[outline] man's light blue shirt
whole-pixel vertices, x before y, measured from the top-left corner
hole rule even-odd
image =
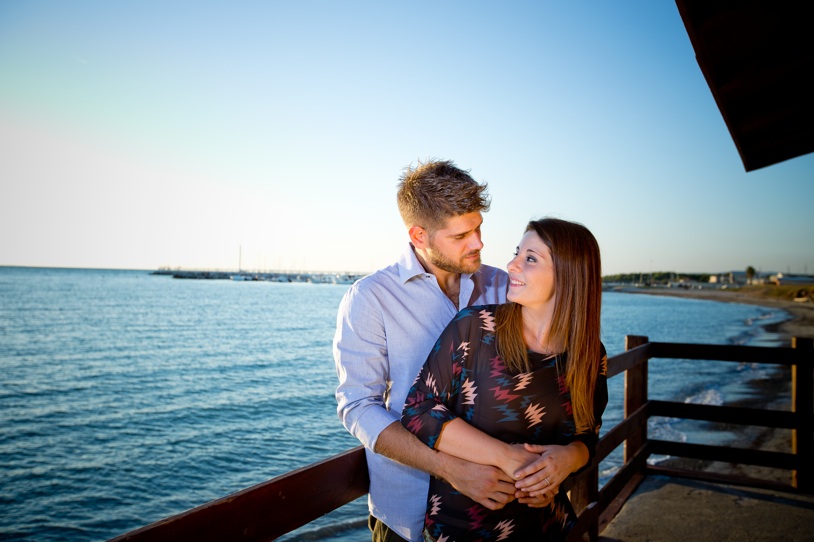
[[[421,541],[429,481],[429,474],[402,465],[372,451],[382,430],[400,419],[406,396],[441,332],[459,311],[440,288],[434,275],[426,272],[410,245],[397,262],[357,281],[344,296],[339,308],[333,351],[339,383],[336,393],[338,414],[344,425],[365,447],[370,478],[369,507],[372,514],[405,539],[415,542]],[[508,273],[485,264],[475,274],[461,274],[459,307],[505,302],[508,283]]]

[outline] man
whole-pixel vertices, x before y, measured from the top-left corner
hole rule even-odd
[[[365,445],[370,478],[369,519],[373,542],[408,540],[412,542],[421,541],[430,473],[446,480],[459,491],[493,510],[514,498],[514,482],[497,469],[467,462],[428,448],[400,425],[400,419],[406,395],[441,332],[460,309],[473,305],[505,302],[508,280],[506,272],[480,263],[482,214],[490,208],[486,188],[449,161],[429,161],[406,169],[400,180],[397,198],[400,213],[408,231],[410,243],[398,262],[356,282],[345,295],[339,308],[333,352],[339,381],[337,390],[338,414],[346,428]]]

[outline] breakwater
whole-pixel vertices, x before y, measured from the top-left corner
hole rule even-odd
[[[198,270],[183,270],[163,268],[150,273],[154,275],[164,275],[179,279],[206,280],[262,281],[288,283],[295,282],[330,284],[351,284],[365,275],[361,273],[336,273],[332,272],[318,273],[290,272],[265,272]]]

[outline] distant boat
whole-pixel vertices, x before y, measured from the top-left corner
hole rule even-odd
[[[345,274],[347,275],[335,275],[333,278],[333,283],[338,284],[353,284],[355,281],[355,277]]]
[[[238,272],[236,275],[232,275],[230,278],[235,281],[251,281],[255,278],[250,275],[246,274],[241,271],[242,267],[242,245],[240,245],[239,250],[239,259]]]

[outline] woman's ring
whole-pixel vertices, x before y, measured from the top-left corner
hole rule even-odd
[[[548,477],[545,477],[545,481],[546,481],[548,486],[550,486],[551,485],[549,480]]]

